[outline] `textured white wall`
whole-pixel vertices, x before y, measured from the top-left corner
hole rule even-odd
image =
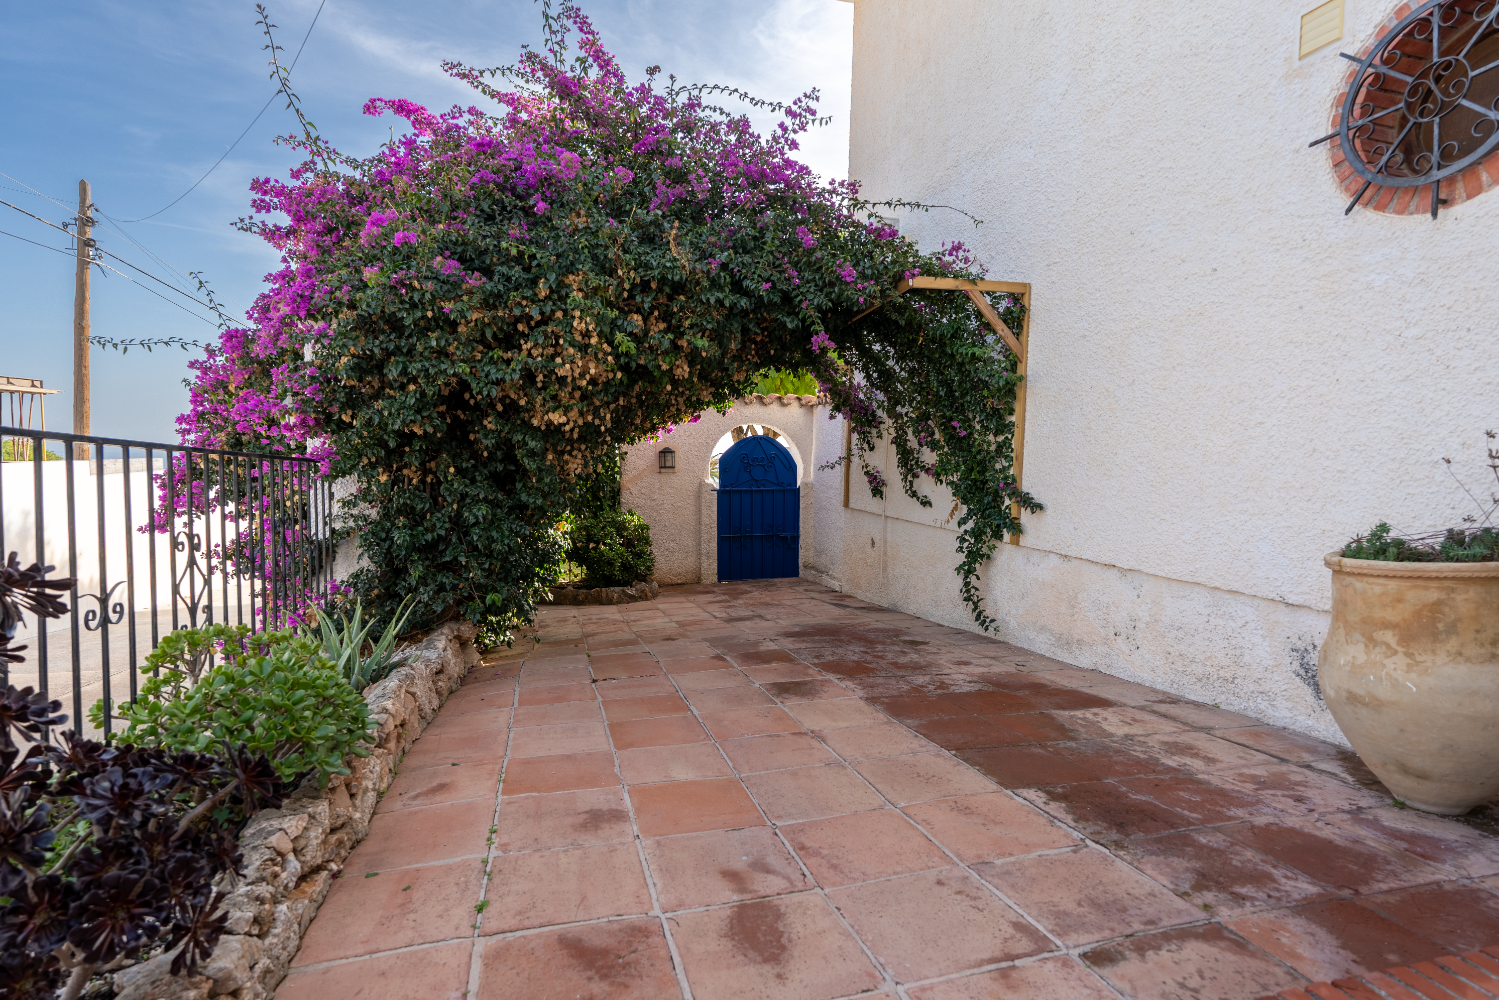
[[[1024,483],[1049,509],[1027,519],[1023,550],[1004,550],[985,578],[1006,637],[1060,656],[1327,735],[1332,722],[1311,692],[1307,664],[1324,633],[1330,583],[1320,555],[1381,519],[1417,532],[1453,523],[1472,506],[1447,474],[1442,457],[1476,485],[1486,427],[1499,427],[1499,341],[1491,271],[1499,193],[1487,193],[1440,216],[1393,217],[1356,210],[1349,218],[1324,148],[1306,148],[1322,132],[1349,64],[1336,53],[1361,46],[1395,5],[1349,0],[1345,41],[1298,61],[1298,18],[1315,0],[1223,4],[988,0],[856,0],[850,173],[870,194],[958,206],[986,221],[978,230],[954,212],[907,213],[899,225],[929,248],[957,238],[975,247],[995,278],[1033,283]],[[839,566],[828,533],[843,515],[828,506],[816,558],[831,580],[943,620],[962,620],[955,579],[938,584],[926,568],[939,551],[954,566],[950,532],[902,527],[906,559],[868,564],[869,530]]]
[[[681,425],[659,442],[641,442],[626,451],[622,473],[622,506],[639,512],[650,526],[656,559],[655,579],[664,584],[716,582],[717,509],[713,489],[707,480],[712,452],[717,442],[734,428],[747,424],[766,425],[781,433],[797,464],[798,483],[802,486],[802,554],[811,550],[813,489],[809,475],[816,465],[815,417],[820,411],[826,424],[826,410],[811,396],[756,396],[738,400],[726,415],[710,410],[700,415],[699,423]],[[659,470],[658,451],[669,446],[676,452],[676,472],[663,473]]]

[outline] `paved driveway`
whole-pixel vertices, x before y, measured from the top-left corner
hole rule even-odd
[[[872,995],[921,1000],[1250,999],[1307,983],[1499,943],[1499,841],[1452,822],[1398,809],[1353,755],[1330,745],[972,634],[866,604],[801,580],[665,588],[657,601],[621,607],[544,609],[537,636],[477,667],[404,760],[363,844],[354,851],[309,931],[279,1000],[362,998],[813,1000]]]

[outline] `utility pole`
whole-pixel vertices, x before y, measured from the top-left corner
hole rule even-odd
[[[90,434],[90,303],[91,225],[91,189],[88,180],[80,180],[76,238],[77,243],[75,289],[74,329],[73,400],[73,434]],[[73,459],[87,461],[90,457],[89,445],[80,442],[75,444]]]

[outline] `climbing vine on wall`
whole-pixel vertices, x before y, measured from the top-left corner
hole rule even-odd
[[[656,69],[629,83],[579,8],[543,4],[544,47],[499,70],[444,64],[497,106],[434,112],[400,99],[371,99],[365,112],[404,118],[410,129],[364,160],[335,152],[310,129],[288,140],[310,155],[288,178],[255,181],[254,216],[241,223],[282,250],[284,264],[249,313],[252,329],[230,331],[199,361],[182,432],[193,443],[304,451],[321,458],[332,474],[356,476],[359,491],[349,511],[370,564],[352,582],[376,601],[415,595],[428,618],[457,606],[470,615],[528,616],[560,559],[556,519],[599,458],[745,392],[764,368],[811,370],[839,413],[850,415],[865,455],[880,435],[892,435],[901,487],[924,503],[923,479],[949,485],[963,505],[958,543],[965,596],[980,624],[991,625],[975,582],[979,568],[1014,523],[1009,505],[1040,506],[1011,482],[1015,362],[961,295],[893,291],[898,280],[920,273],[978,277],[981,270],[960,243],[930,254],[882,222],[851,182],[822,182],[794,158],[798,136],[817,121],[813,91],[784,106],[751,101],[781,118],[767,135],[713,102],[720,88],[682,86]],[[884,474],[863,462],[873,483]]]

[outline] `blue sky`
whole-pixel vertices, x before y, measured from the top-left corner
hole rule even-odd
[[[155,214],[197,181],[252,120],[272,93],[253,2],[46,3],[0,0],[5,46],[0,52],[0,88],[8,95],[6,140],[0,156],[0,198],[57,223],[76,211],[78,178],[90,180],[96,206],[117,221]],[[831,0],[777,0],[751,5],[684,0],[593,0],[582,4],[633,78],[653,63],[687,81],[734,85],[763,97],[785,100],[813,86],[823,91],[822,112],[836,119],[804,143],[804,160],[824,175],[846,175],[853,4]],[[370,96],[403,97],[435,107],[475,103],[477,95],[440,72],[444,57],[484,66],[510,64],[523,43],[539,41],[540,17],[532,0],[446,0],[417,4],[374,0],[326,0],[292,78],[306,113],[338,148],[363,156],[388,137],[391,118],[364,118],[359,109]],[[150,219],[95,231],[101,245],[149,272],[192,289],[180,272],[202,271],[232,314],[241,315],[278,259],[269,246],[231,226],[248,208],[248,182],[254,176],[283,175],[296,158],[270,141],[295,125],[278,100],[209,177],[176,205]],[[47,403],[48,427],[65,431],[71,424],[73,258],[0,235],[0,374],[38,378],[62,392]],[[95,347],[92,356],[93,433],[134,439],[176,441],[174,418],[186,405],[187,354],[177,350],[115,352]],[[118,338],[174,336],[207,341],[215,328],[118,275],[93,277],[93,333]],[[295,54],[320,0],[268,0],[278,44]],[[68,246],[64,235],[0,205],[0,230],[54,248]],[[200,315],[205,311],[125,267],[114,266]]]

